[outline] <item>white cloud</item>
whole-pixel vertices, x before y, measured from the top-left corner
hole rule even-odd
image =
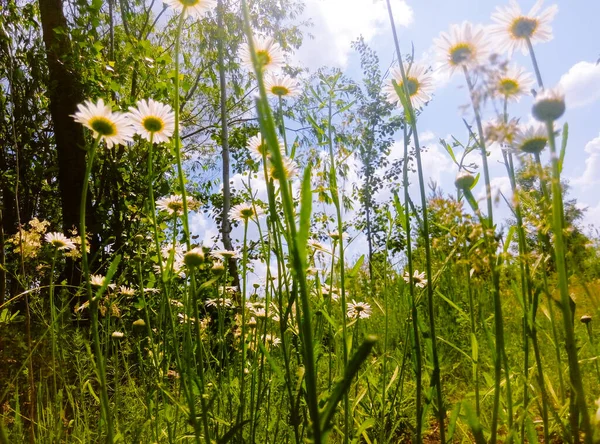
[[[585,161],[585,165],[586,165],[584,173],[580,176],[572,180],[574,184],[582,186],[586,188],[596,184],[600,183],[600,134],[599,136],[587,143],[584,150],[589,155]]]
[[[568,72],[561,77],[559,84],[564,90],[568,108],[574,108],[586,106],[600,99],[600,88],[597,87],[600,83],[600,65],[593,63],[582,61],[571,67]]]
[[[314,36],[314,40],[306,37],[302,46],[294,57],[304,66],[315,69],[325,65],[330,66],[345,67],[351,50],[351,42],[362,35],[367,42],[383,31],[389,30],[389,22],[387,14],[386,3],[382,1],[375,2],[371,0],[307,0],[303,17],[312,19],[314,26],[308,32]],[[413,21],[413,9],[403,0],[395,1],[393,7],[396,26],[409,26]]]

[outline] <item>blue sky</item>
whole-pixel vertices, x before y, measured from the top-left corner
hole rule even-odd
[[[600,30],[593,18],[600,16],[600,2],[585,0],[545,0],[544,7],[556,4],[559,10],[552,24],[554,40],[536,45],[535,50],[546,86],[554,86],[560,82],[566,91],[568,110],[563,120],[570,124],[570,138],[563,174],[572,184],[571,193],[583,207],[589,207],[585,223],[600,222],[600,194],[595,191],[600,184],[600,66],[595,66],[600,54]],[[314,41],[308,40],[295,56],[298,62],[314,70],[324,64],[338,66],[359,81],[360,71],[358,58],[350,48],[350,41],[362,34],[377,52],[384,68],[390,64],[395,53],[384,0],[307,0],[306,17],[310,17],[316,25],[309,31],[316,36]],[[508,0],[500,1],[454,0],[450,1],[434,0],[394,0],[393,4],[402,48],[405,53],[410,51],[410,44],[414,42],[416,58],[430,64],[434,63],[433,39],[452,25],[466,20],[486,25],[491,23],[491,15],[499,5],[508,4]],[[437,143],[438,139],[452,134],[461,140],[467,139],[462,118],[471,119],[470,115],[463,115],[459,107],[469,102],[463,76],[457,75],[448,81],[441,81],[436,89],[433,99],[423,113],[419,124],[428,148],[426,164],[430,169],[430,177],[436,180],[448,191],[453,190],[453,181],[456,171],[443,150]],[[491,172],[495,184],[506,193],[509,188],[504,166],[498,162],[502,155],[498,152],[491,155]],[[519,116],[524,123],[530,119],[531,98],[527,97],[516,106],[511,106],[513,116]],[[513,56],[513,61],[532,72],[530,59],[519,52]],[[527,13],[536,0],[519,0],[520,7]],[[499,207],[497,211],[499,218],[508,216],[507,209]]]
[[[535,49],[546,86],[562,85],[565,90],[568,109],[563,119],[570,124],[570,138],[563,174],[572,184],[571,196],[576,197],[582,207],[589,207],[584,224],[600,225],[600,148],[600,66],[595,66],[600,54],[600,29],[595,22],[600,13],[600,0],[546,0],[545,6],[557,4],[559,10],[552,24],[554,40],[536,45]],[[315,26],[308,31],[315,36],[314,40],[305,39],[304,45],[292,58],[293,64],[305,66],[313,71],[322,66],[337,66],[359,82],[361,75],[359,60],[349,44],[361,34],[379,54],[382,68],[387,69],[394,57],[394,48],[384,0],[306,0],[304,17],[312,20]],[[406,54],[414,42],[416,59],[434,65],[433,39],[452,25],[466,20],[484,25],[491,24],[490,17],[498,5],[506,5],[509,1],[445,0],[392,0],[402,48]],[[450,79],[440,78],[432,100],[421,115],[419,126],[422,142],[427,148],[423,155],[426,179],[432,178],[447,192],[453,193],[456,168],[437,140],[453,135],[465,142],[467,135],[462,119],[473,120],[470,114],[464,115],[459,106],[469,103],[463,76],[457,75]],[[510,198],[510,188],[500,150],[494,149],[489,161],[493,187]],[[200,234],[205,245],[210,246],[219,232],[213,221],[199,212],[192,217],[193,230]],[[520,117],[522,122],[530,121],[531,96],[510,108],[511,115]],[[349,260],[354,260],[366,250],[366,239],[359,233],[348,248]],[[499,203],[493,213],[499,226],[510,214],[506,205]],[[532,72],[530,59],[518,52],[512,60]],[[266,201],[264,181],[252,180],[262,199]],[[237,189],[242,189],[248,178],[238,174],[233,177]],[[250,279],[257,279],[264,274],[265,264],[258,264]],[[521,8],[527,13],[536,0],[520,0]],[[419,200],[415,177],[410,190],[414,202]],[[483,200],[483,180],[474,194]],[[232,234],[234,239],[241,239],[241,231],[238,227]],[[346,222],[354,217],[351,210],[343,215]],[[401,157],[399,144],[390,156]],[[349,181],[361,179],[353,172]],[[477,155],[470,159],[478,164],[480,159]],[[347,182],[345,189],[348,194],[352,185]]]

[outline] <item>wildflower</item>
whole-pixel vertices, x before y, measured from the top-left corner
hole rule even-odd
[[[268,156],[269,154],[268,146],[266,141],[261,134],[257,134],[249,139],[247,145],[251,159],[258,163],[263,159],[263,156]],[[281,154],[284,155],[285,153],[284,147],[281,141],[278,141]]]
[[[145,327],[146,324],[144,320],[140,318],[133,322],[133,327]]]
[[[473,175],[466,171],[460,171],[455,180],[455,185],[458,189],[463,190],[470,190],[474,183],[475,183],[475,179]],[[407,278],[404,277],[405,281],[408,282],[410,281],[405,279]]]
[[[513,52],[520,49],[524,55],[528,55],[529,43],[545,42],[549,41],[553,38],[552,31],[550,24],[558,10],[557,5],[552,5],[540,13],[543,4],[543,0],[538,0],[528,14],[524,15],[516,0],[510,0],[509,5],[505,7],[498,7],[492,16],[492,20],[497,23],[490,27],[490,34],[493,35],[501,52],[507,52],[512,55]]]
[[[181,195],[172,195],[167,197],[162,198],[156,201],[156,207],[161,211],[166,211],[170,215],[179,215],[183,214],[183,200]],[[198,209],[199,203],[190,196],[186,196],[188,210]]]
[[[428,282],[426,278],[425,280],[425,272],[418,273],[420,272],[418,270],[414,270],[414,272],[412,278],[414,285],[420,288],[424,288],[427,284]],[[409,273],[406,270],[402,278],[404,279],[406,283],[410,283],[411,278]]]
[[[63,234],[59,232],[54,232],[45,234],[45,241],[51,244],[59,250],[72,250],[76,248],[75,244],[68,238]]]
[[[523,68],[515,65],[510,65],[507,69],[500,73],[494,83],[495,89],[494,91],[496,95],[509,101],[518,102],[522,95],[529,94],[534,85],[534,80],[532,75],[524,70]]]
[[[207,299],[205,302],[205,306],[208,307],[224,307],[226,308],[234,306],[230,298],[224,298],[220,297],[222,298]]]
[[[247,323],[247,326],[252,329],[256,327],[257,326],[257,322],[255,318],[253,317],[251,317]]]
[[[414,108],[417,109],[423,107],[431,98],[431,94],[433,91],[433,78],[427,67],[418,63],[413,63],[406,69],[407,86],[408,94]],[[394,80],[398,87],[404,90],[404,86],[400,68],[396,67],[391,70],[391,77],[383,89],[387,95],[387,99],[390,103],[402,106],[399,96],[393,84]]]
[[[371,315],[371,307],[368,303],[364,302],[357,302],[353,299],[351,303],[348,303],[347,312],[347,316],[352,319],[368,319]]]
[[[299,171],[297,163],[295,161],[284,155],[282,155],[282,162],[283,172],[286,178],[289,179],[295,178],[298,174]],[[279,172],[275,166],[272,162],[272,158],[269,158],[271,161],[269,173],[272,178],[277,180],[281,180],[281,177],[279,176]]]
[[[458,68],[468,68],[475,67],[481,64],[488,54],[488,44],[484,28],[478,25],[475,26],[468,22],[463,22],[462,25],[452,25],[449,33],[442,33],[434,42],[438,49],[439,69],[445,70],[451,74]]]
[[[103,286],[105,281],[105,277],[101,275],[95,275],[95,274],[90,276],[90,282],[92,286],[96,286],[101,287]]]
[[[263,72],[278,69],[284,62],[284,56],[280,45],[271,38],[254,37],[253,45],[255,54],[260,68]],[[254,70],[251,51],[248,43],[244,43],[240,51],[240,55],[242,66],[246,67],[249,70]]]
[[[337,231],[332,231],[328,233],[329,237],[335,242],[340,240],[339,232]],[[348,233],[344,232],[342,234],[342,239],[344,240],[348,239],[349,236]]]
[[[29,222],[30,230],[24,230],[21,226],[18,232],[11,236],[8,241],[15,246],[15,251],[20,254],[25,258],[36,258],[41,247],[41,237],[46,232],[46,228],[51,224],[47,221],[39,221],[36,217]]]
[[[119,331],[115,331],[110,335],[115,339],[122,339],[124,337],[124,333]]]
[[[233,220],[241,222],[246,222],[250,219],[257,220],[260,216],[264,215],[264,210],[261,208],[251,204],[245,203],[235,205],[235,206],[231,208],[229,213],[229,217]]]
[[[498,119],[493,121],[487,122],[484,127],[484,132],[485,138],[488,142],[493,143],[512,145],[515,136],[519,130],[518,119],[514,118],[506,122],[502,119]]]
[[[201,19],[212,9],[216,6],[217,2],[214,0],[163,0],[163,4],[164,3],[178,12],[185,14],[185,17],[191,16],[197,19]]]
[[[99,138],[105,142],[109,149],[114,145],[123,145],[132,140],[133,130],[131,126],[127,115],[117,112],[112,112],[110,105],[105,105],[103,99],[99,99],[96,104],[88,100],[83,104],[78,104],[78,112],[71,116],[78,122],[91,129],[95,138]]]
[[[223,274],[225,270],[223,263],[214,263],[211,269],[212,269],[213,272],[218,275]]]
[[[265,338],[265,344],[267,348],[276,347],[281,344],[281,340],[277,337],[271,334],[266,334],[264,340]]]
[[[592,321],[592,317],[589,315],[584,315],[580,318],[580,322],[587,325],[588,324]]]
[[[135,290],[129,287],[123,285],[119,287],[119,293],[124,296],[127,296],[131,297],[135,295]]]
[[[264,82],[267,93],[275,97],[294,97],[300,94],[300,89],[297,80],[285,75],[279,75],[271,73],[271,74],[265,77]]]
[[[532,110],[533,116],[539,121],[545,122],[559,119],[564,113],[566,108],[564,94],[561,89],[557,88],[552,89],[545,89],[536,96]]]
[[[513,147],[518,151],[523,153],[534,154],[540,153],[546,146],[548,142],[548,137],[547,132],[542,126],[530,126],[525,129],[521,127],[515,135]]]
[[[203,250],[199,247],[195,247],[190,250],[184,254],[184,263],[190,268],[194,268],[199,266],[203,264],[205,258]]]
[[[146,140],[156,143],[168,142],[173,133],[175,125],[175,117],[172,108],[168,105],[150,99],[148,100],[141,100],[137,102],[137,108],[130,107],[129,119],[136,133]]]
[[[228,259],[240,257],[237,251],[233,250],[219,249],[221,250],[214,250],[210,252],[211,257],[223,260]]]

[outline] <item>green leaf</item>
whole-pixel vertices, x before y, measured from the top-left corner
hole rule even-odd
[[[324,433],[330,429],[332,420],[336,410],[337,405],[349,388],[361,365],[367,358],[377,340],[376,336],[369,335],[351,358],[345,370],[343,379],[335,386],[331,395],[325,407],[321,416],[321,431]]]
[[[349,278],[353,278],[357,276],[358,272],[363,264],[365,259],[365,255],[361,255],[361,256],[350,271],[348,272],[348,276]]]
[[[568,140],[569,128],[568,123],[565,123],[563,127],[562,136],[561,148],[559,160],[559,173],[562,173],[563,164],[566,152],[566,149]]]
[[[306,266],[306,247],[311,224],[312,202],[311,175],[311,166],[309,163],[304,172],[301,193],[301,203],[300,218],[297,239],[297,248],[302,260],[302,265]]]

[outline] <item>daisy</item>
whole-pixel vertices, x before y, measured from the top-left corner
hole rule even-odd
[[[524,15],[516,0],[510,0],[509,5],[504,7],[498,7],[492,16],[492,20],[497,23],[490,27],[490,34],[495,38],[499,51],[511,54],[520,49],[525,56],[529,53],[528,43],[546,42],[552,40],[553,36],[550,24],[558,10],[557,5],[553,5],[541,11],[543,0],[538,0],[528,14]]]
[[[277,75],[272,73],[264,78],[264,82],[267,93],[275,97],[294,97],[300,94],[300,89],[297,80],[285,75]]]
[[[282,160],[283,170],[286,178],[289,179],[295,178],[298,174],[298,166],[296,162],[286,156],[282,156]],[[279,173],[273,164],[271,162],[269,173],[272,178],[276,180],[280,180]]]
[[[275,70],[281,66],[284,62],[284,57],[283,52],[279,44],[275,42],[272,38],[254,37],[254,49],[259,66],[260,65],[262,72]],[[240,51],[241,65],[250,70],[254,70],[252,59],[252,55],[248,43],[244,43]]]
[[[364,302],[357,302],[353,299],[352,302],[348,303],[347,312],[347,316],[352,319],[365,319],[371,317],[371,307],[368,303]]]
[[[490,144],[493,143],[506,144],[511,145],[519,128],[518,119],[513,118],[506,122],[501,118],[486,122],[484,129],[484,134],[485,138]]]
[[[340,240],[339,232],[337,231],[332,231],[328,233],[329,237],[334,241],[336,241]],[[344,232],[342,234],[342,240],[347,240],[349,237],[348,233]]]
[[[417,109],[423,107],[431,98],[431,94],[433,91],[433,77],[426,66],[418,63],[414,63],[408,67],[406,73],[407,83],[407,87],[413,107]],[[399,88],[404,88],[400,67],[396,67],[391,70],[391,76],[383,90],[387,95],[387,100],[393,104],[397,104],[402,108],[402,104],[393,83],[395,81]]]
[[[414,270],[414,272],[412,278],[414,285],[420,288],[424,288],[427,284],[428,282],[426,278],[425,277],[425,272],[418,273],[420,272],[418,270]],[[408,272],[409,271],[405,271],[403,278],[404,279],[406,283],[410,283],[411,278]]]
[[[105,105],[103,99],[99,99],[96,104],[88,100],[83,104],[78,104],[78,110],[72,117],[79,123],[92,130],[94,138],[99,138],[105,142],[108,148],[110,148],[115,145],[123,145],[132,140],[133,130],[131,126],[127,115],[117,112],[113,112],[109,105]]]
[[[156,207],[161,211],[166,211],[170,215],[181,215],[183,212],[183,200],[181,195],[172,195],[167,197],[162,198],[156,201]],[[187,202],[188,210],[198,208],[199,203],[190,196],[186,196]]]
[[[234,306],[230,298],[224,298],[220,297],[222,298],[207,299],[205,303],[206,308],[207,307],[224,307],[226,308]]]
[[[90,278],[90,282],[92,286],[96,286],[100,287],[104,285],[105,277],[101,275],[91,275]]]
[[[268,156],[269,154],[267,142],[263,138],[261,134],[257,134],[249,139],[247,145],[251,159],[258,163],[263,159],[263,155]],[[284,147],[281,141],[278,141],[281,154],[284,155],[285,153]]]
[[[124,337],[124,333],[119,331],[115,331],[110,335],[115,339],[122,339]]]
[[[76,248],[74,242],[72,241],[63,234],[58,232],[54,232],[45,234],[45,241],[51,244],[59,250],[72,250]]]
[[[266,334],[265,337],[265,344],[268,348],[272,347],[276,347],[281,344],[281,340],[277,337],[271,334]]]
[[[250,219],[257,220],[260,216],[264,215],[264,210],[251,204],[246,203],[242,203],[234,206],[230,209],[229,214],[230,219],[240,222],[246,222]]]
[[[515,136],[513,146],[518,152],[530,154],[539,154],[546,146],[548,142],[548,135],[546,129],[541,126],[530,126],[526,128],[522,127],[521,126]]]
[[[157,102],[152,99],[147,100],[141,100],[137,102],[137,108],[130,107],[129,119],[136,133],[146,140],[156,143],[168,142],[173,133],[175,126],[175,118],[174,113],[170,106]]]
[[[557,120],[563,115],[566,109],[564,93],[560,87],[550,89],[545,89],[538,93],[535,99],[532,111],[533,116],[539,121],[544,122]]]
[[[199,19],[203,18],[207,13],[216,6],[217,2],[214,0],[163,0],[163,3],[174,9],[176,11],[180,13],[183,12],[185,15],[185,17],[190,16]]]
[[[473,185],[475,181],[475,177],[467,171],[461,171],[457,176],[455,180],[455,185],[458,189],[463,190],[470,190]],[[407,271],[403,278],[408,283],[410,283],[410,277]]]
[[[135,295],[135,290],[129,287],[123,285],[119,287],[119,292],[121,295],[128,296],[130,297]]]
[[[510,65],[507,69],[500,73],[495,80],[494,85],[494,93],[498,96],[512,102],[519,102],[522,95],[530,94],[530,92],[534,85],[534,79],[532,75],[524,70],[523,68],[515,65]]]
[[[462,25],[455,24],[451,26],[449,33],[441,33],[439,37],[433,41],[437,48],[438,64],[438,69],[445,70],[450,74],[454,73],[456,69],[464,67],[469,68],[478,66],[484,61],[489,53],[485,30],[481,25],[474,25],[468,22],[463,22]]]
[[[239,257],[238,252],[233,250],[230,250],[222,249],[220,250],[214,250],[210,252],[211,257],[222,260]]]

